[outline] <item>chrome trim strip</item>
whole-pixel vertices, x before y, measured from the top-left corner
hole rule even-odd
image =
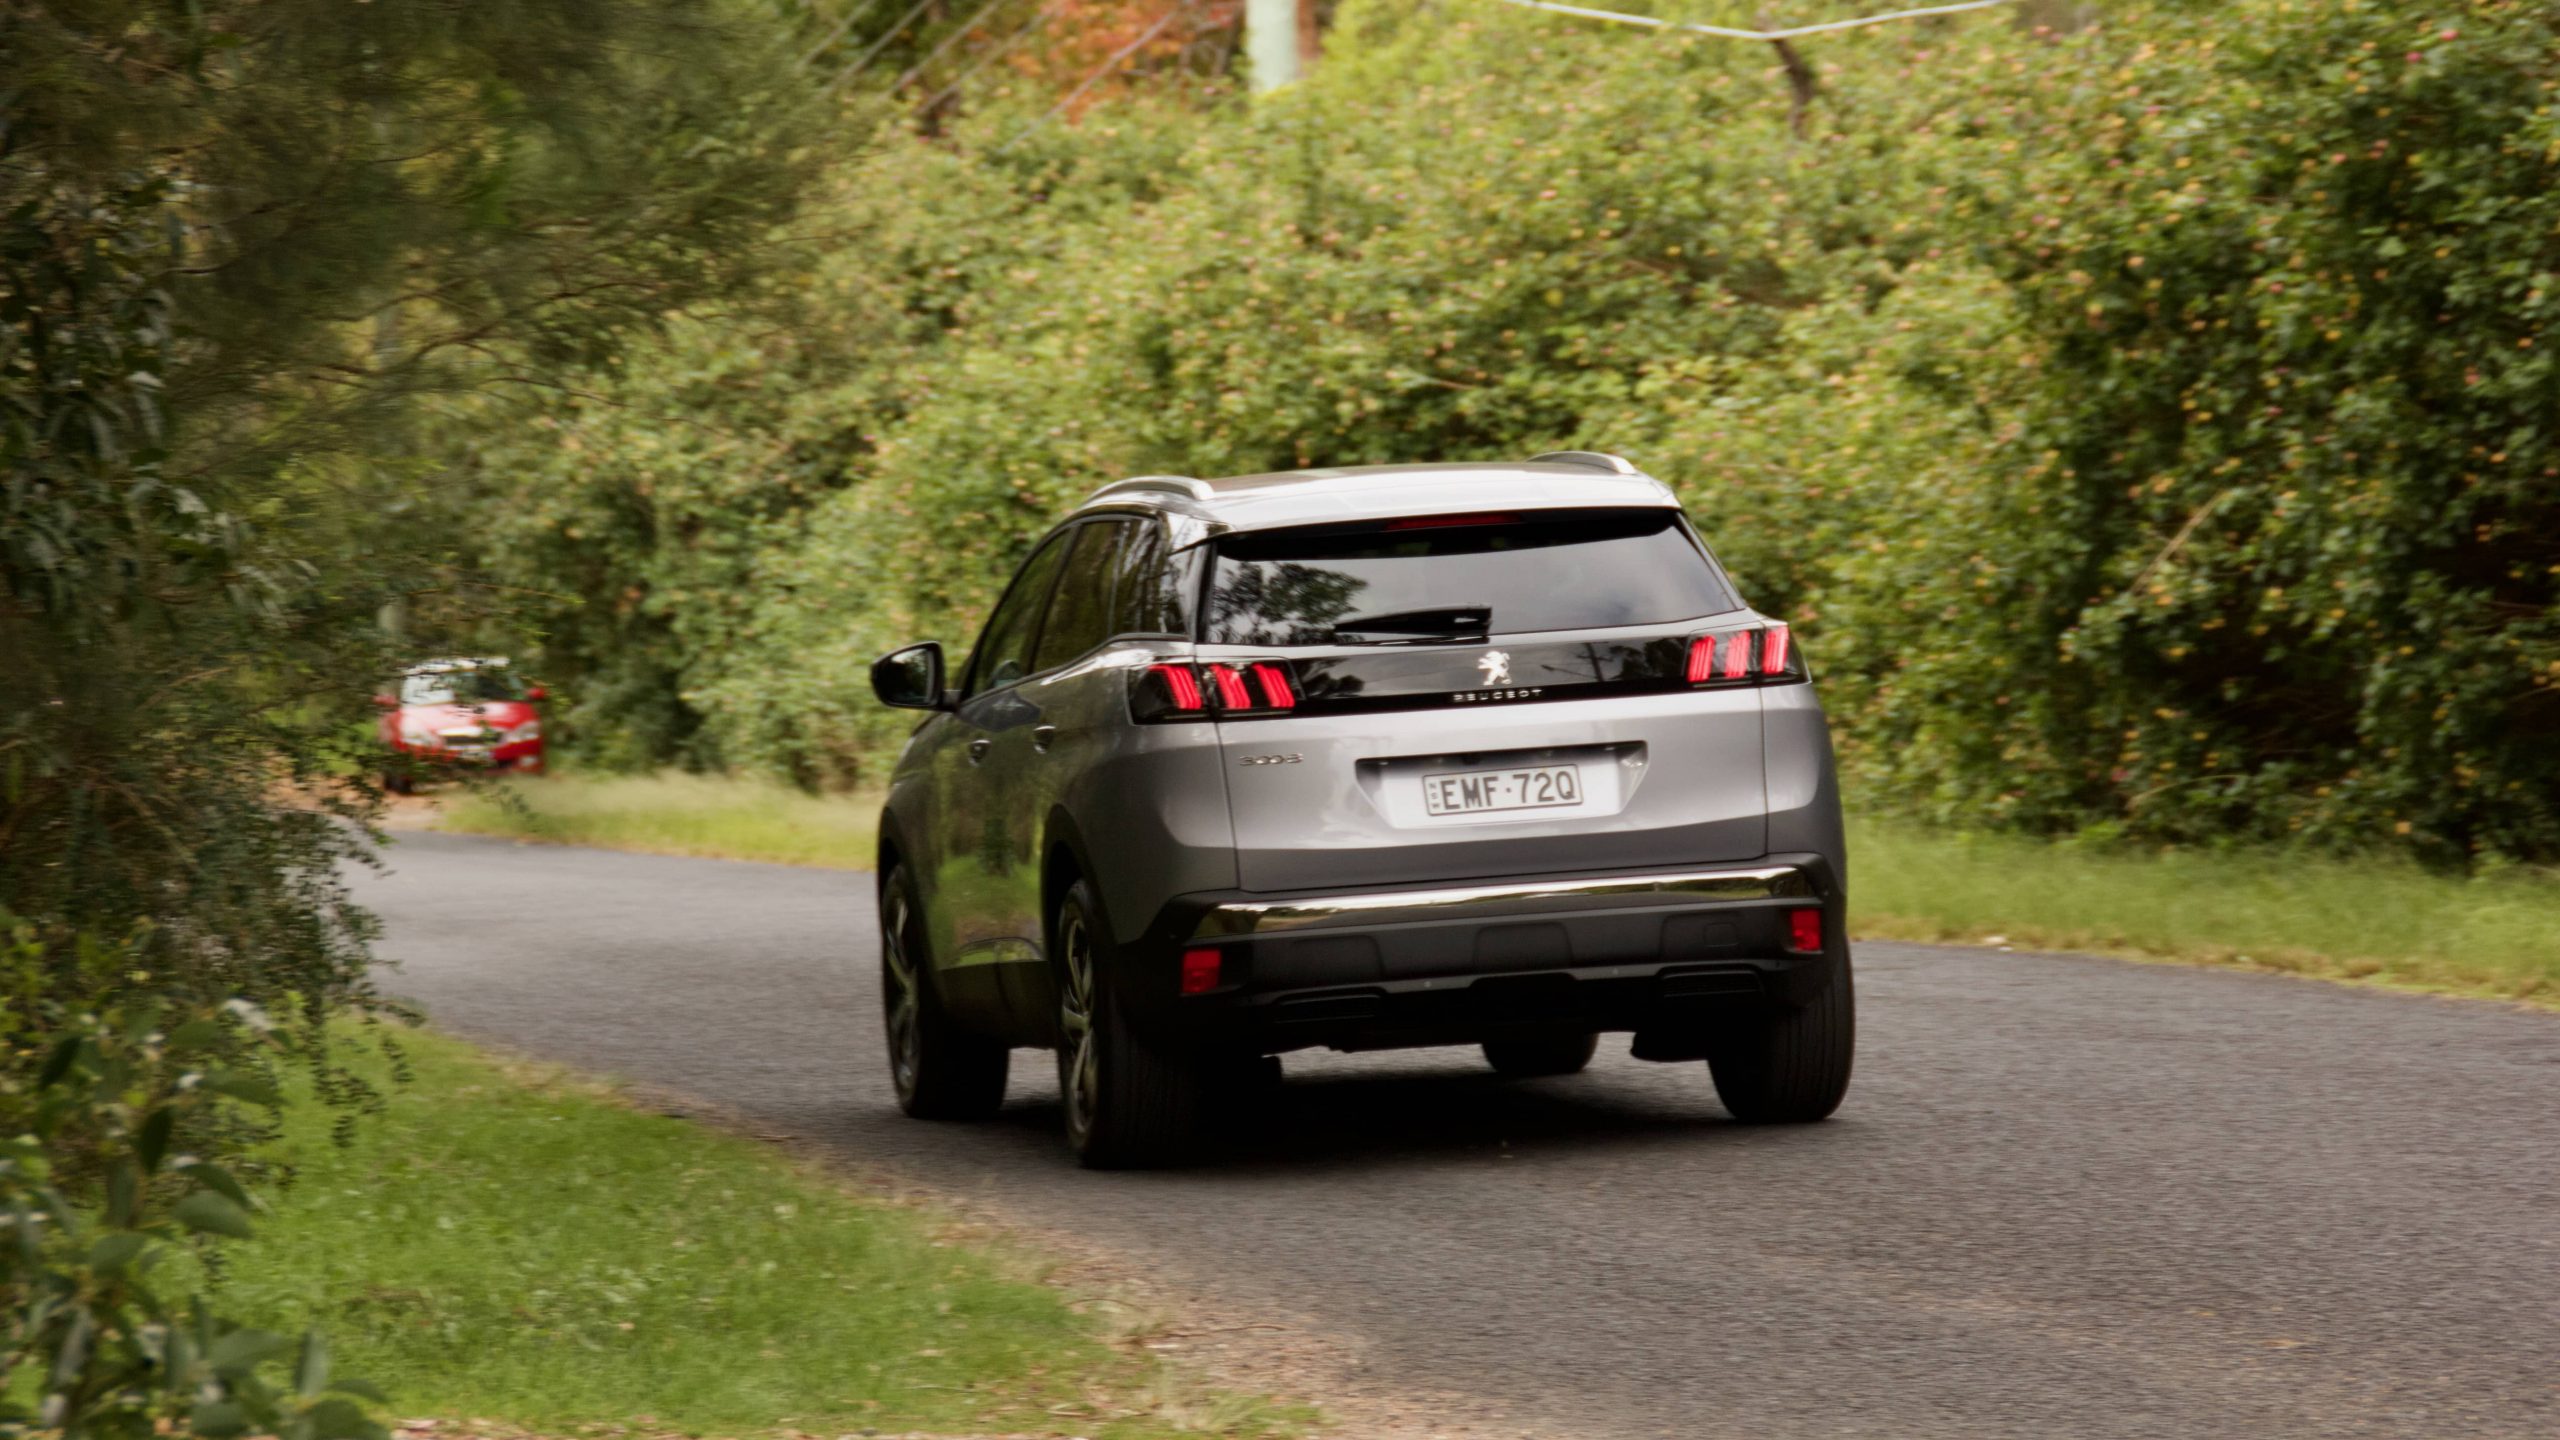
[[[1669,901],[1730,902],[1813,895],[1813,885],[1803,871],[1791,865],[1740,869],[1704,870],[1572,880],[1518,882],[1217,905],[1203,916],[1190,936],[1193,940],[1235,938],[1340,924],[1367,925],[1583,909],[1639,908]]]

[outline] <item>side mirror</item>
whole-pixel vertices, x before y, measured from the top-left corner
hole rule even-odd
[[[371,703],[379,708],[388,709],[398,709],[398,702],[395,696],[387,693],[377,693],[371,697]]]
[[[529,702],[539,702],[547,700],[548,696],[547,687],[538,685],[528,688],[524,695]]]
[[[944,707],[944,659],[940,644],[928,642],[898,650],[876,661],[869,672],[874,693],[883,704],[898,708],[937,710]]]

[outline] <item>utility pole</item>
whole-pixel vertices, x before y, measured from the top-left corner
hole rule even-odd
[[[1246,43],[1253,89],[1261,94],[1295,82],[1300,76],[1300,0],[1246,0]]]

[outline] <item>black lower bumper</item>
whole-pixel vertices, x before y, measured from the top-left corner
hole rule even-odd
[[[1464,1043],[1535,1030],[1636,1031],[1639,1052],[1680,1059],[1694,1034],[1739,1006],[1808,1002],[1845,965],[1844,898],[1829,863],[1816,855],[1793,855],[1675,875],[1597,874],[1431,890],[1356,890],[1304,897],[1225,891],[1178,898],[1121,958],[1122,997],[1134,1019],[1170,1044],[1271,1053],[1313,1046],[1359,1049]],[[1181,956],[1204,948],[1217,952],[1217,983],[1202,994],[1180,994]],[[1821,948],[1802,952],[1791,943],[1789,911],[1822,912]],[[1719,876],[1749,877],[1748,883],[1711,884]]]

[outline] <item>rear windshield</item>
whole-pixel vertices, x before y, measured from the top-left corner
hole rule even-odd
[[[1205,643],[1268,646],[1417,642],[1470,633],[1504,634],[1665,623],[1732,611],[1738,604],[1672,510],[1645,509],[1531,512],[1512,516],[1428,517],[1361,526],[1237,535],[1219,540],[1203,623]]]

